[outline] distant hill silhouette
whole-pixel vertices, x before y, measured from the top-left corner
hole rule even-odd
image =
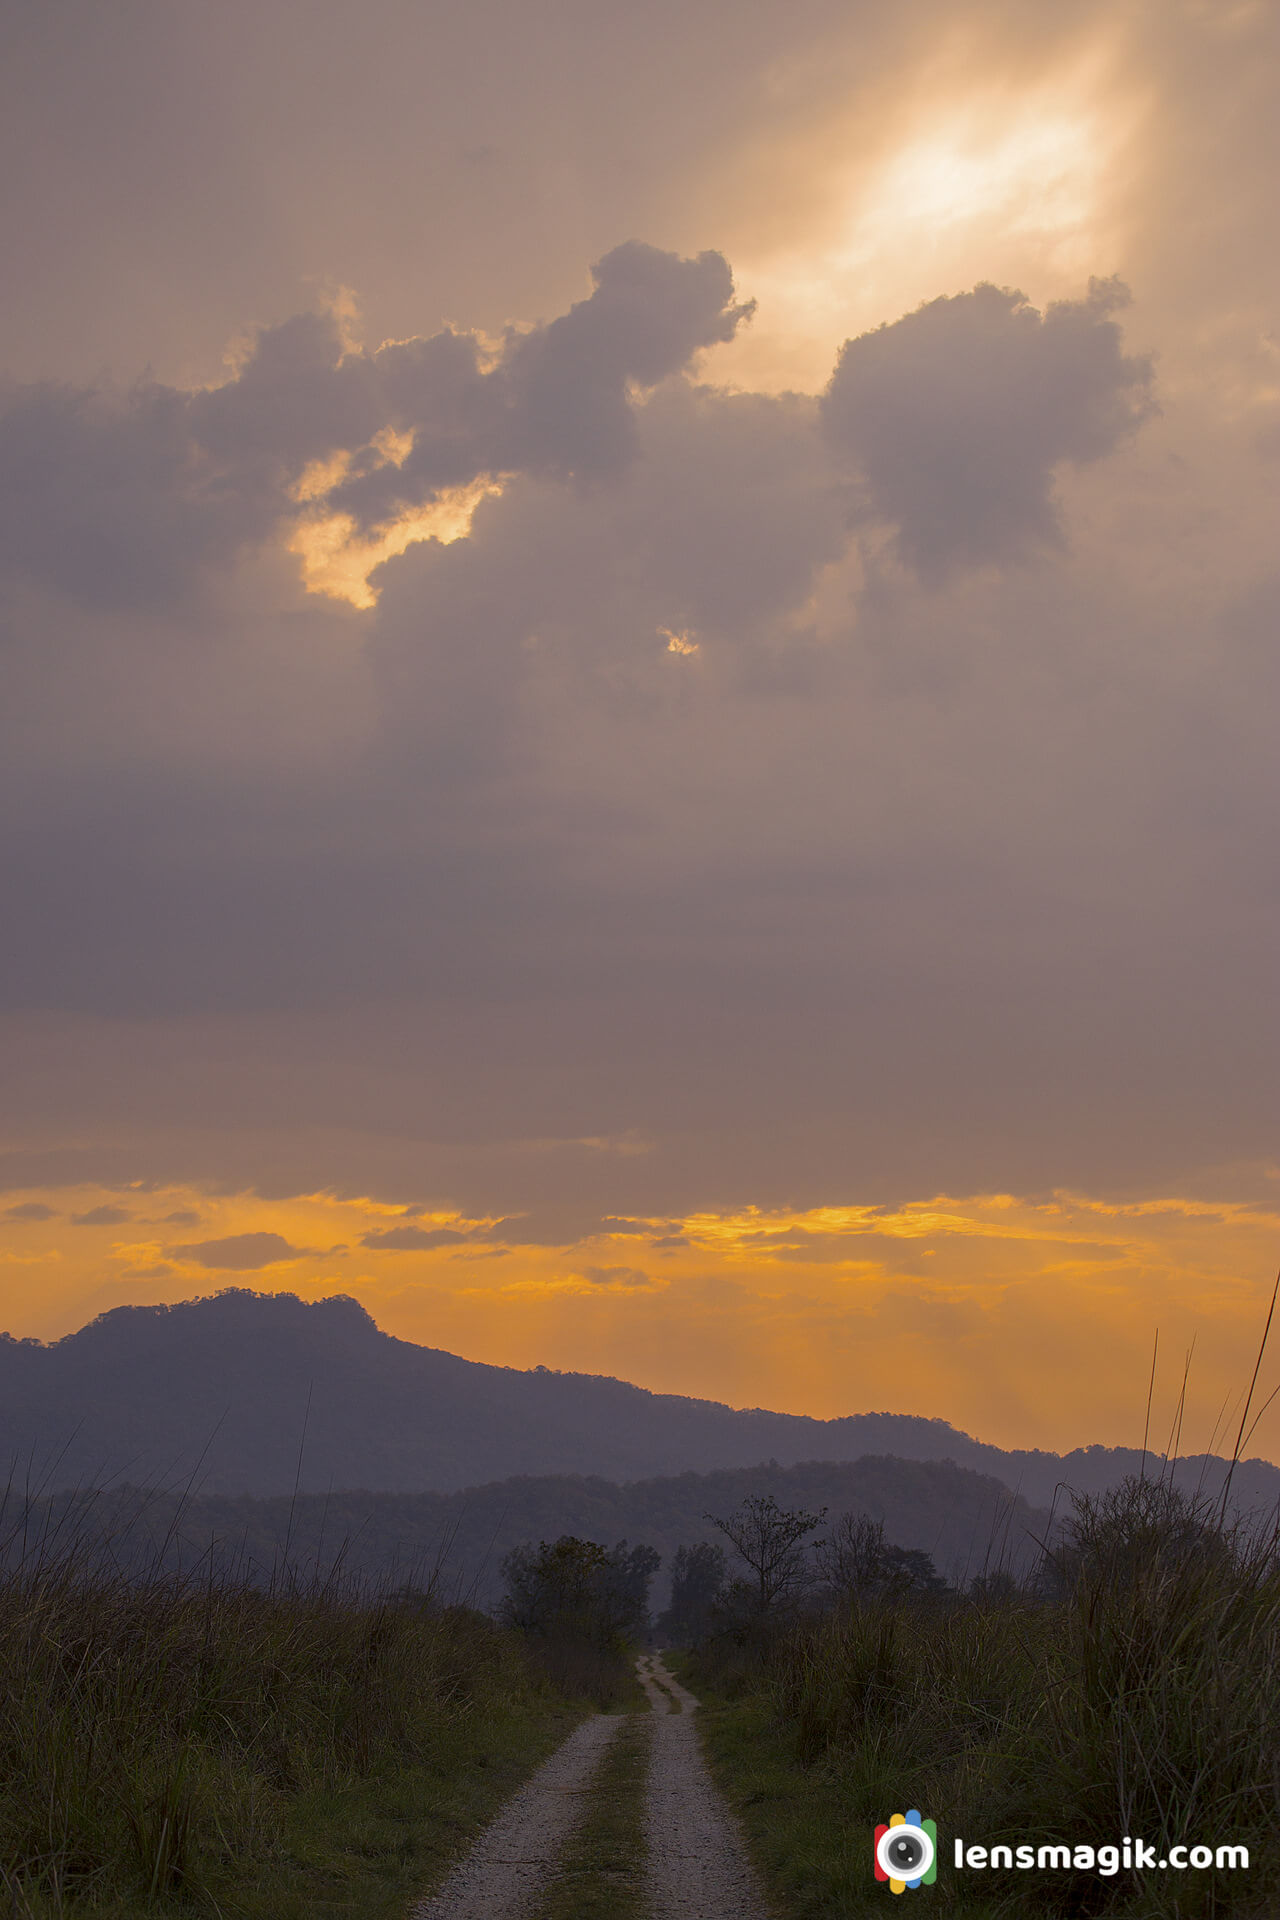
[[[1138,1449],[1088,1447],[1063,1456],[1037,1451],[1004,1451],[971,1439],[941,1420],[876,1412],[822,1420],[657,1393],[607,1377],[487,1366],[386,1335],[357,1302],[343,1295],[308,1304],[293,1296],[233,1289],[175,1306],[117,1307],[64,1339],[47,1344],[0,1336],[0,1469],[11,1463],[19,1479],[48,1488],[195,1478],[206,1494],[266,1496],[291,1493],[297,1474],[302,1492],[360,1488],[389,1493],[451,1492],[520,1475],[593,1475],[617,1483],[667,1475],[889,1454],[903,1460],[947,1461],[997,1478],[1036,1507],[1050,1506],[1059,1483],[1096,1491],[1141,1466]],[[1232,1493],[1246,1507],[1272,1507],[1280,1498],[1280,1468],[1250,1460],[1237,1467]],[[1178,1462],[1179,1481],[1218,1491],[1226,1465],[1199,1457]]]
[[[110,1565],[131,1571],[222,1567],[263,1583],[283,1568],[304,1582],[341,1572],[362,1582],[423,1587],[433,1580],[442,1596],[491,1606],[501,1594],[500,1559],[514,1544],[572,1533],[610,1546],[622,1539],[655,1545],[665,1562],[655,1586],[655,1607],[665,1604],[671,1558],[677,1546],[720,1537],[706,1515],[727,1515],[749,1494],[771,1493],[784,1507],[828,1510],[828,1524],[844,1511],[871,1513],[897,1545],[924,1549],[948,1577],[963,1584],[975,1573],[1000,1565],[1022,1573],[1034,1563],[1049,1520],[991,1477],[952,1464],[871,1456],[854,1463],[813,1462],[787,1467],[768,1465],[640,1480],[623,1486],[595,1476],[520,1477],[451,1494],[343,1492],[262,1498],[176,1495],[122,1486],[99,1494],[71,1492],[0,1503],[0,1562],[33,1538],[107,1544]]]

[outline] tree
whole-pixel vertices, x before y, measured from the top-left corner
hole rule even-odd
[[[889,1544],[886,1549],[884,1563],[884,1592],[893,1596],[912,1594],[941,1593],[947,1591],[947,1582],[937,1571],[931,1556],[922,1549],[906,1549]]]
[[[593,1542],[565,1534],[552,1543],[527,1544],[511,1549],[500,1565],[506,1588],[502,1611],[505,1622],[537,1637],[586,1639],[599,1646],[610,1646],[642,1632],[647,1623],[649,1583],[661,1560],[654,1548],[642,1544],[628,1550],[625,1540],[609,1550]]]
[[[672,1564],[672,1587],[670,1604],[659,1619],[660,1631],[677,1644],[697,1647],[710,1631],[713,1613],[725,1583],[726,1558],[723,1547],[708,1541],[690,1546],[682,1545],[677,1548]]]
[[[748,1570],[749,1577],[736,1583],[748,1612],[761,1617],[777,1610],[783,1602],[794,1598],[806,1580],[808,1569],[803,1541],[824,1522],[826,1507],[816,1512],[780,1509],[772,1495],[750,1496],[728,1517],[704,1515],[730,1542]]]
[[[844,1596],[859,1596],[878,1591],[883,1583],[886,1546],[883,1523],[864,1515],[845,1513],[836,1522],[829,1536],[814,1550],[819,1575],[835,1593]]]
[[[937,1572],[931,1557],[922,1550],[901,1548],[885,1539],[883,1523],[865,1515],[846,1513],[839,1518],[827,1539],[817,1544],[815,1555],[819,1574],[833,1592],[845,1598],[897,1598],[908,1594],[945,1591],[946,1583]]]
[[[606,1555],[601,1597],[601,1604],[611,1631],[625,1638],[633,1638],[646,1631],[649,1623],[649,1590],[652,1577],[661,1565],[661,1555],[648,1544],[638,1544],[629,1550],[624,1539]]]

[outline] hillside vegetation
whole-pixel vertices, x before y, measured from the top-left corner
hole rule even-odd
[[[1138,1450],[1089,1447],[1064,1456],[1032,1451],[1006,1452],[971,1439],[942,1420],[868,1411],[826,1421],[658,1393],[605,1377],[483,1365],[386,1335],[354,1300],[338,1297],[316,1303],[239,1288],[187,1304],[114,1308],[78,1332],[50,1344],[0,1338],[0,1461],[31,1461],[36,1479],[51,1487],[196,1476],[207,1493],[263,1496],[357,1488],[409,1493],[448,1492],[517,1476],[585,1474],[622,1481],[753,1466],[760,1462],[853,1461],[872,1454],[955,1463],[995,1477],[1036,1506],[1050,1506],[1059,1483],[1099,1492],[1142,1464]],[[1244,1506],[1272,1506],[1280,1496],[1280,1470],[1258,1460],[1237,1465],[1232,1490]],[[1178,1466],[1181,1483],[1216,1493],[1227,1463],[1194,1457]]]

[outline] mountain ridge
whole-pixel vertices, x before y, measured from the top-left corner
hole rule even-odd
[[[658,1392],[608,1376],[477,1362],[386,1334],[358,1301],[342,1294],[307,1303],[295,1295],[231,1288],[187,1302],[116,1307],[48,1344],[0,1334],[0,1458],[27,1467],[44,1486],[96,1485],[113,1479],[195,1477],[208,1494],[265,1496],[338,1487],[392,1493],[451,1492],[524,1475],[593,1474],[619,1484],[684,1472],[818,1461],[849,1462],[871,1455],[946,1461],[992,1475],[1036,1506],[1050,1506],[1061,1484],[1096,1493],[1144,1465],[1141,1449],[1088,1446],[1060,1455],[1037,1449],[1000,1449],[929,1416],[868,1412],[823,1419]],[[1251,1459],[1236,1466],[1231,1493],[1246,1510],[1280,1503],[1280,1468]],[[1217,1495],[1228,1463],[1198,1454],[1175,1463],[1178,1482]]]

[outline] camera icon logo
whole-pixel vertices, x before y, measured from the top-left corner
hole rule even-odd
[[[893,1894],[935,1883],[937,1870],[937,1830],[935,1821],[922,1817],[918,1810],[910,1810],[905,1814],[893,1814],[887,1824],[877,1825],[874,1830],[874,1871],[876,1880],[887,1881]]]

